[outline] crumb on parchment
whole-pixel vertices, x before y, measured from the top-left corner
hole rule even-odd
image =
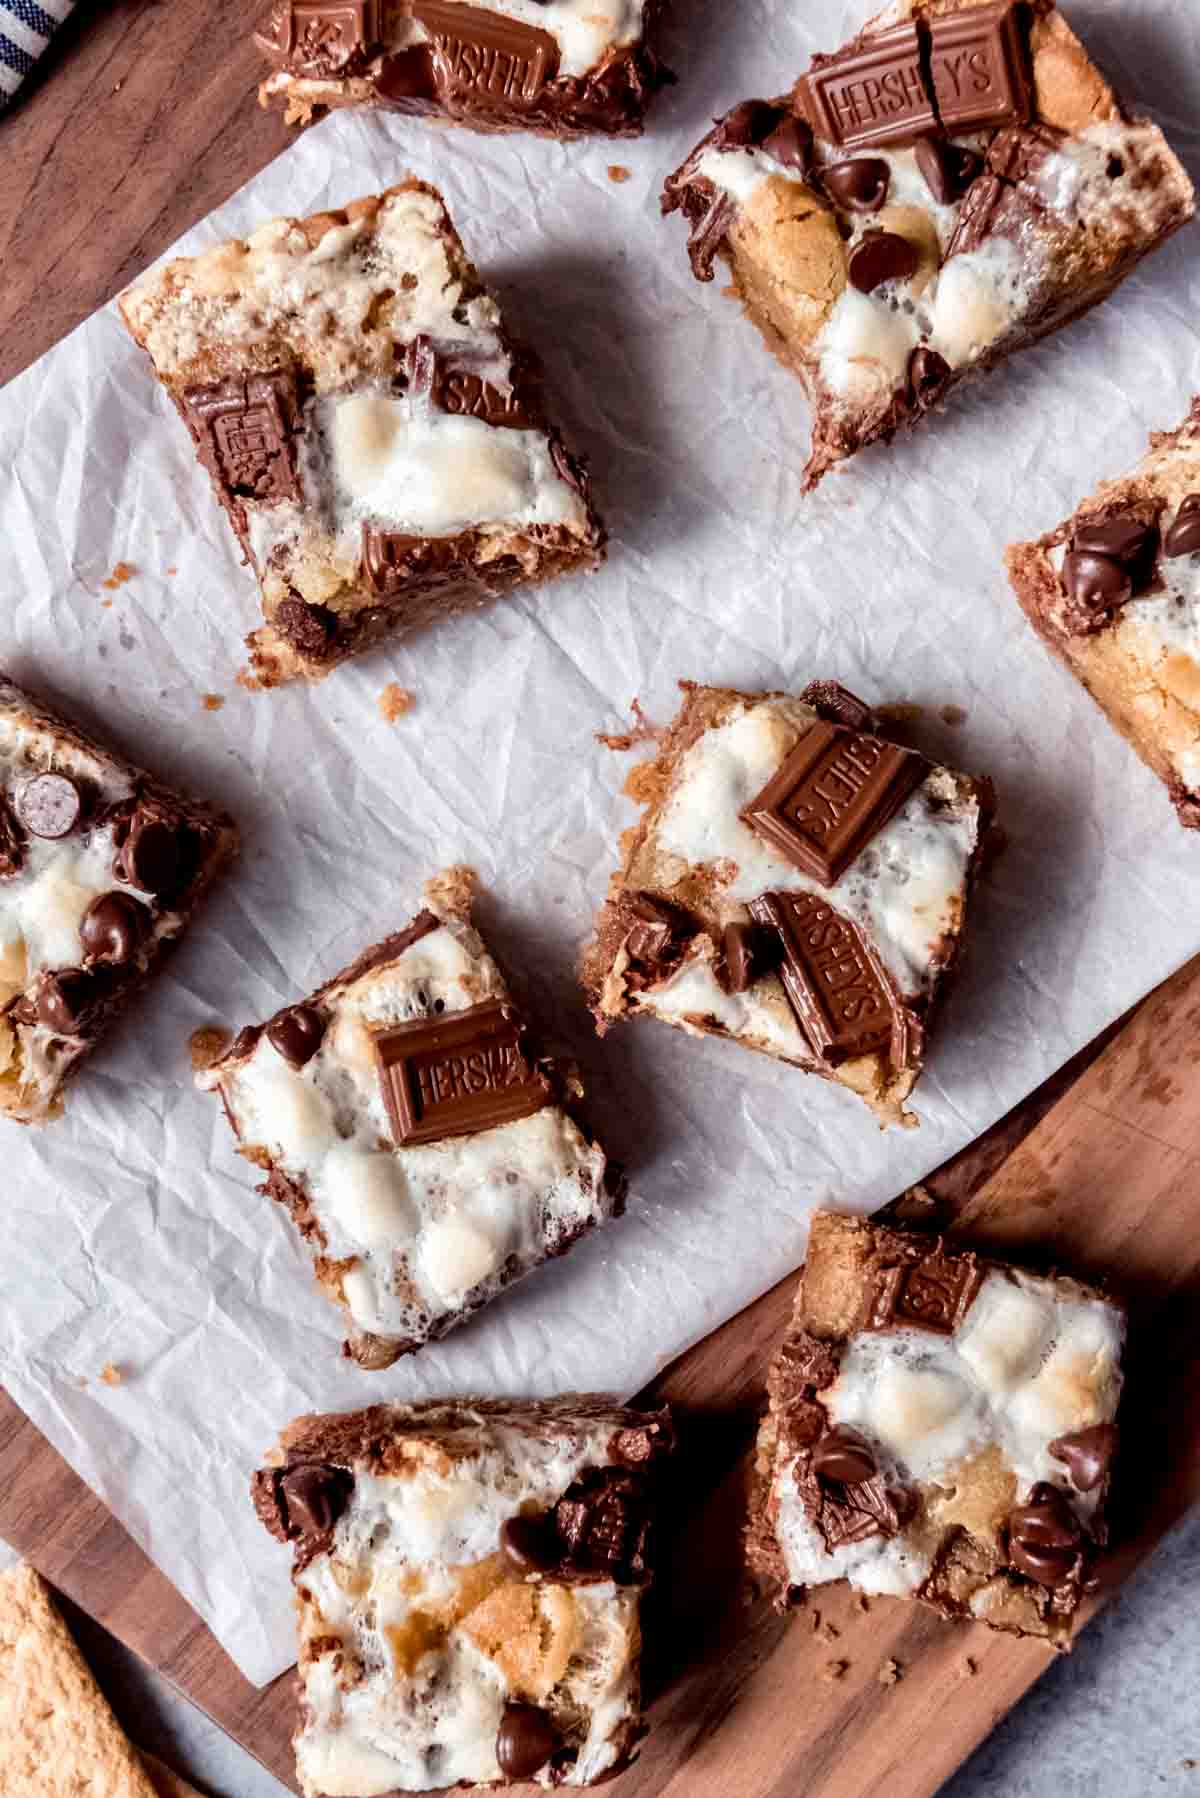
[[[409,712],[415,703],[415,693],[395,683],[389,683],[380,694],[378,705],[380,713],[388,723],[394,723]]]
[[[111,1387],[119,1386],[123,1381],[125,1376],[120,1366],[110,1361],[106,1363],[100,1371],[99,1378],[103,1383]]]
[[[226,701],[223,695],[215,693],[206,693],[201,695],[201,702],[204,710],[211,713],[218,711],[225,705]]]
[[[198,1072],[208,1068],[223,1054],[233,1039],[233,1033],[223,1026],[205,1026],[194,1031],[188,1040],[189,1053],[193,1070]]]
[[[112,591],[117,590],[131,579],[137,571],[135,566],[124,561],[118,561],[107,578],[101,584],[104,589]]]
[[[608,179],[615,184],[622,184],[632,179],[632,170],[625,165],[617,164],[608,165]]]

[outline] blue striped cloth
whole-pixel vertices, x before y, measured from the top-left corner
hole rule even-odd
[[[72,12],[76,0],[0,0],[0,112],[10,103],[26,77],[36,65],[59,26]]]

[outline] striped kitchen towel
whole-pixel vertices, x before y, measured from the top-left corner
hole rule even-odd
[[[0,0],[0,113],[8,105],[45,51],[58,27],[72,12],[76,0]]]

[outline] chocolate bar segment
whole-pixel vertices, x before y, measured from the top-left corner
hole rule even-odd
[[[119,1014],[148,985],[160,956],[183,935],[211,885],[237,850],[237,829],[223,812],[185,798],[127,762],[0,674],[0,1113],[25,1124],[42,1124],[62,1114],[64,1089]]]
[[[312,219],[270,221],[243,242],[169,264],[121,297],[122,316],[181,412],[260,589],[265,623],[249,639],[252,683],[268,688],[294,678],[316,679],[391,633],[405,632],[561,573],[591,570],[603,556],[604,531],[590,503],[587,475],[548,421],[532,359],[508,335],[498,307],[467,258],[436,190],[413,181]],[[344,45],[351,30],[374,30],[380,15],[364,4],[319,20]],[[318,28],[313,15],[296,42]]]
[[[931,1020],[964,938],[970,893],[982,859],[993,807],[990,784],[930,763],[875,732],[870,708],[835,681],[817,681],[798,697],[777,693],[752,694],[682,683],[685,702],[670,729],[656,734],[657,753],[626,787],[650,796],[602,907],[580,971],[599,1030],[644,1013],[693,1034],[721,1035],[841,1084],[864,1099],[884,1122],[913,1121],[904,1106],[923,1065]]]
[[[718,257],[730,266],[729,288],[770,347],[805,383],[814,411],[812,451],[803,477],[809,489],[840,461],[929,417],[956,384],[1074,319],[1107,296],[1144,256],[1193,216],[1193,185],[1156,126],[1127,107],[1107,84],[1060,13],[1049,3],[899,0],[838,53],[819,56],[789,91],[735,105],[664,184],[662,210],[683,213],[689,227],[689,254],[696,279],[710,281]]]
[[[580,1083],[552,1062],[534,1055],[501,974],[470,921],[471,880],[455,869],[429,884],[429,906],[406,928],[379,943],[313,993],[239,1034],[226,1056],[196,1076],[200,1087],[219,1094],[243,1155],[267,1171],[264,1194],[286,1207],[312,1256],[318,1285],[345,1313],[352,1328],[344,1352],[373,1371],[445,1334],[510,1283],[567,1250],[586,1231],[620,1213],[623,1184],[574,1115]]]
[[[844,1579],[861,1592],[917,1599],[949,1618],[970,1619],[1066,1647],[1107,1537],[1105,1510],[1114,1449],[1126,1329],[1123,1307],[1105,1293],[1064,1275],[1039,1275],[981,1256],[955,1242],[825,1212],[815,1215],[789,1329],[768,1377],[768,1407],[758,1437],[746,1540],[750,1568],[787,1606],[809,1590]]]
[[[590,134],[636,135],[655,91],[672,78],[656,56],[653,41],[662,0],[621,0],[621,5],[599,6],[588,0],[557,0],[522,12],[503,4],[494,8],[468,0],[363,0],[347,6],[316,0],[280,0],[254,42],[276,68],[259,89],[261,104],[285,100],[288,122],[307,122],[318,108],[353,104],[380,105],[416,116],[434,115],[489,131],[531,130],[564,139]]]

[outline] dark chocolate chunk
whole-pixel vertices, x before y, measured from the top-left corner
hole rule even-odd
[[[429,35],[435,79],[439,90],[449,97],[479,105],[502,104],[506,109],[527,107],[535,103],[558,70],[559,42],[551,33],[513,18],[456,0],[411,0],[411,15]]]
[[[915,147],[915,158],[921,174],[935,201],[941,205],[949,205],[960,199],[984,167],[984,159],[978,152],[940,137],[921,138]]]
[[[553,1523],[564,1548],[563,1560],[569,1573],[611,1578],[622,1584],[641,1583],[648,1578],[647,1542],[650,1524],[646,1478],[636,1472],[596,1467],[584,1473],[554,1505]]]
[[[280,1488],[286,1510],[288,1535],[292,1538],[324,1538],[331,1533],[345,1509],[354,1485],[353,1475],[346,1469],[327,1464],[307,1464],[291,1469],[281,1477]]]
[[[1107,1476],[1117,1445],[1117,1429],[1113,1423],[1104,1423],[1074,1432],[1052,1441],[1049,1446],[1050,1454],[1065,1465],[1073,1486],[1082,1493],[1094,1490]]]
[[[804,1331],[797,1331],[784,1342],[780,1352],[778,1366],[786,1372],[790,1383],[821,1390],[833,1384],[838,1375],[840,1364],[839,1352],[830,1344]]]
[[[16,818],[4,798],[0,795],[0,879],[12,878],[19,873],[24,862],[25,846],[22,833]]]
[[[1108,622],[1119,608],[1132,597],[1133,583],[1131,572],[1121,562],[1110,556],[1072,549],[1064,557],[1062,576],[1066,591],[1073,604],[1075,616],[1085,628],[1096,629]]]
[[[152,803],[139,801],[126,825],[122,827],[113,869],[117,878],[162,900],[168,900],[179,891],[186,879],[186,859],[181,825]]]
[[[529,1780],[546,1765],[558,1746],[558,1736],[551,1718],[544,1710],[529,1704],[507,1703],[496,1738],[496,1757],[502,1772],[508,1779],[522,1781]]]
[[[320,1046],[325,1030],[325,1023],[320,1014],[310,1006],[298,1005],[282,1013],[273,1020],[266,1030],[268,1040],[280,1055],[295,1069],[301,1069],[314,1056]]]
[[[846,727],[851,730],[871,733],[873,713],[869,706],[836,680],[818,680],[808,684],[800,694],[801,701],[811,706],[824,721]]]
[[[1033,1487],[1028,1501],[1011,1512],[1007,1528],[1009,1561],[1014,1568],[1039,1584],[1050,1588],[1057,1587],[1079,1571],[1081,1559],[1082,1528],[1063,1492],[1047,1482],[1040,1482]]]
[[[1025,120],[1032,111],[1033,94],[1028,65],[1028,44],[1022,9],[1012,0],[1000,0],[996,4],[976,6],[946,13],[930,19],[930,72],[936,106],[942,126],[953,134]]]
[[[899,1325],[918,1326],[939,1334],[952,1335],[962,1322],[982,1285],[986,1270],[970,1251],[946,1252],[939,1239],[926,1252],[914,1247],[903,1258],[880,1273],[869,1304],[865,1327],[872,1329],[887,1329]]]
[[[1173,558],[1200,553],[1200,494],[1191,494],[1184,499],[1179,508],[1174,521],[1167,531],[1163,541],[1164,557]]]
[[[624,945],[629,964],[626,974],[627,985],[631,973],[635,984],[649,985],[663,978],[680,961],[686,943],[694,933],[691,921],[681,909],[649,893],[625,891],[619,899],[619,914],[626,931]]]
[[[863,1055],[888,1051],[897,1068],[907,1065],[907,1033],[904,1012],[880,963],[855,924],[817,894],[775,892],[750,902],[755,921],[773,926],[781,938],[783,954],[780,976],[793,1012],[815,1056],[832,1066]]]
[[[462,1011],[398,1024],[377,1032],[373,1040],[382,1093],[398,1144],[424,1143],[482,1131],[534,1114],[552,1100],[549,1080],[534,1067],[526,1051],[524,1025],[511,1004],[491,1000]]]
[[[820,720],[809,727],[776,774],[741,814],[743,821],[795,866],[827,886],[833,885],[929,772],[923,758],[871,734],[848,729]]]
[[[829,165],[821,170],[822,184],[834,203],[846,210],[858,213],[877,212],[886,202],[890,180],[889,165],[883,158],[863,157]]]
[[[272,621],[279,632],[302,656],[312,660],[322,660],[328,655],[336,637],[337,623],[336,615],[326,607],[309,603],[297,597],[291,597],[278,604]]]
[[[829,1430],[811,1451],[811,1466],[813,1471],[823,1479],[846,1485],[859,1485],[873,1478],[878,1472],[877,1459],[869,1444],[854,1430],[844,1427],[836,1427]]]
[[[499,1533],[500,1552],[509,1563],[521,1573],[546,1573],[555,1569],[561,1561],[561,1549],[550,1514],[536,1516],[514,1516],[504,1521]]]
[[[771,134],[786,118],[779,106],[760,100],[753,99],[741,103],[719,120],[713,135],[714,147],[721,149],[752,148],[762,145]]]
[[[438,91],[432,55],[428,44],[416,44],[385,58],[375,78],[375,91],[383,101],[396,105],[431,104],[437,101]]]
[[[887,1487],[881,1476],[876,1475],[856,1484],[845,1484],[820,1477],[814,1467],[812,1454],[801,1459],[794,1476],[800,1496],[828,1552],[878,1536],[891,1537],[899,1533],[914,1507],[911,1493]]]
[[[782,165],[807,173],[812,169],[813,135],[808,122],[789,114],[762,140],[761,149]]]
[[[20,788],[16,796],[16,810],[20,821],[31,834],[39,838],[56,840],[68,836],[77,825],[82,811],[82,798],[79,787],[69,776],[55,772],[44,772],[33,777]]]
[[[105,990],[91,974],[78,969],[62,971],[44,976],[38,990],[36,1002],[37,1020],[47,1028],[63,1036],[85,1035],[95,1009],[102,1001]]]
[[[271,503],[300,499],[293,440],[300,416],[295,373],[281,368],[260,374],[233,375],[213,384],[188,386],[182,394],[183,411],[202,463],[225,493],[237,499]]]
[[[1081,522],[1074,531],[1073,546],[1075,550],[1114,560],[1126,567],[1132,567],[1142,560],[1154,536],[1154,526],[1128,514],[1117,513]]]
[[[915,245],[906,238],[895,233],[873,229],[865,234],[850,253],[847,269],[848,280],[858,291],[869,294],[885,283],[910,278],[920,265],[920,253]]]
[[[911,403],[919,410],[923,411],[938,403],[945,391],[952,374],[950,366],[940,353],[923,344],[912,351],[908,367],[908,392]]]
[[[736,922],[725,926],[722,941],[722,967],[727,990],[734,993],[744,993],[758,980],[779,964],[783,949],[777,932],[750,923]]]
[[[693,222],[688,244],[689,259],[695,278],[708,283],[713,279],[715,259],[737,214],[737,205],[730,196],[714,189],[707,210]]]
[[[111,892],[99,896],[90,904],[80,924],[80,939],[87,961],[112,965],[122,965],[134,959],[149,930],[150,920],[148,909],[126,893]]]
[[[935,128],[936,120],[932,99],[926,88],[922,67],[922,41],[916,23],[908,22],[870,36],[857,48],[831,57],[820,57],[797,85],[797,98],[817,135],[847,148],[908,141]]]

